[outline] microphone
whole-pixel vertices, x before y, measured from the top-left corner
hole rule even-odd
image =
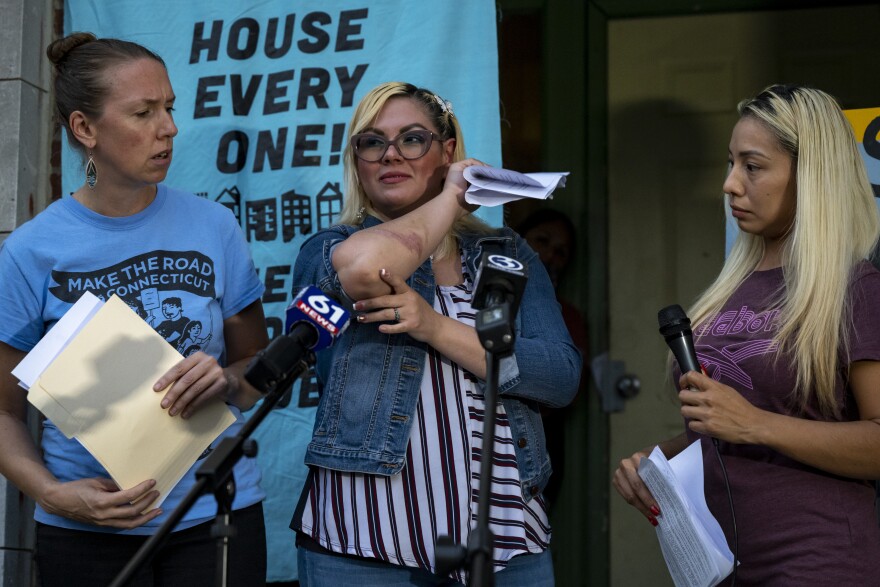
[[[693,371],[701,373],[702,369],[696,355],[689,319],[680,305],[674,304],[661,309],[658,313],[659,330],[673,354],[682,373]]]
[[[475,318],[475,327],[482,346],[487,350],[500,356],[513,350],[515,335],[514,322],[527,280],[525,265],[518,260],[498,254],[484,252],[475,280],[474,289],[471,305],[477,312]]]
[[[702,368],[697,358],[690,326],[691,322],[680,305],[674,304],[661,309],[658,314],[659,331],[664,337],[677,362],[682,374],[693,370],[702,374]],[[719,438],[707,435],[711,438],[720,466],[727,492],[733,524],[734,548],[733,582],[735,583],[737,564],[738,541],[735,514],[728,476],[724,462],[721,455]]]
[[[308,286],[300,291],[286,310],[285,334],[277,337],[264,349],[257,354],[248,366],[244,375],[246,380],[263,393],[267,393],[275,389],[279,383],[294,379],[314,361],[314,352],[330,347],[349,325],[350,313],[335,300],[333,294],[327,293],[315,286]]]
[[[290,337],[300,330],[307,337],[304,341],[311,350],[317,351],[331,346],[336,338],[347,328],[350,316],[349,312],[342,307],[335,295],[324,291],[314,286],[307,286],[297,295],[286,310],[285,330]]]
[[[526,266],[518,260],[502,255],[485,252],[482,257],[475,281],[473,297],[471,305],[475,309],[480,310],[499,305],[505,302],[509,304],[511,316],[515,316],[527,281]]]

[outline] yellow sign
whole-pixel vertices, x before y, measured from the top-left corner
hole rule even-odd
[[[880,141],[877,140],[880,133],[880,108],[867,108],[865,109],[845,110],[844,114],[853,126],[856,140],[860,146],[860,150],[865,161],[868,176],[876,197],[880,198]]]

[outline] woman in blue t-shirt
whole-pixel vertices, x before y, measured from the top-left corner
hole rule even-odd
[[[193,466],[158,508],[144,510],[157,496],[154,479],[120,490],[98,462],[74,439],[68,438],[47,418],[38,450],[26,426],[27,396],[9,372],[86,290],[104,300],[115,294],[150,324],[200,323],[199,332],[184,333],[203,348],[189,354],[152,386],[169,417],[186,419],[209,402],[226,401],[237,420],[224,434],[234,434],[242,425],[241,411],[253,405],[260,396],[242,377],[246,364],[267,342],[259,281],[245,241],[232,214],[220,205],[161,185],[171,163],[176,126],[172,116],[175,97],[162,59],[138,44],[78,32],[51,43],[46,52],[55,66],[56,112],[73,147],[87,159],[84,185],[14,231],[0,249],[0,472],[36,502],[36,562],[43,586],[108,585],[187,493],[195,481]],[[135,579],[137,585],[210,585],[217,574],[217,543],[210,530],[217,510],[213,495],[196,500],[163,547]],[[234,585],[262,585],[265,581],[265,543],[258,469],[253,459],[244,458],[234,468],[236,488],[232,520],[238,535],[229,548],[229,582]]]

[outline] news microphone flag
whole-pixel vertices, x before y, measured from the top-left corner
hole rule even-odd
[[[286,310],[285,333],[290,333],[299,323],[307,323],[317,331],[317,341],[308,348],[314,351],[322,350],[332,345],[334,340],[344,332],[349,323],[350,313],[328,294],[314,285],[310,285],[300,291]]]

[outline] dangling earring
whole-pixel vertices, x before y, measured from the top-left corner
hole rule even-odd
[[[359,223],[363,221],[365,212],[365,207],[362,206],[359,210],[356,216],[356,219]]]
[[[90,189],[94,188],[97,182],[97,171],[95,163],[91,152],[89,152],[89,157],[88,161],[86,165],[86,183]]]

